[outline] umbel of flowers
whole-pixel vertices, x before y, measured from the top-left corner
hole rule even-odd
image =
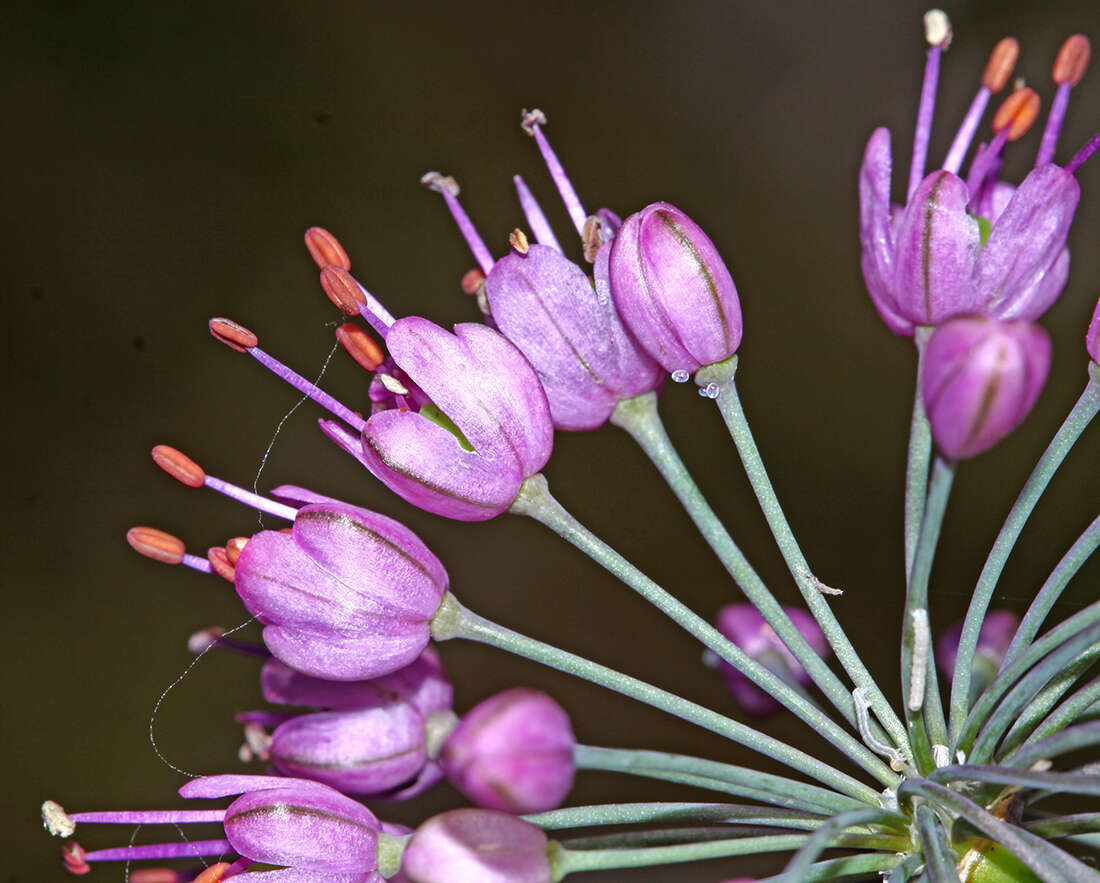
[[[551,883],[577,872],[726,858],[736,874],[740,855],[789,853],[774,881],[849,879],[1073,883],[1098,880],[1086,857],[1100,835],[1100,775],[1089,761],[1100,741],[1100,681],[1087,679],[1100,656],[1100,600],[1043,630],[1070,579],[1100,543],[1100,516],[1085,527],[1020,616],[988,609],[1004,564],[1048,482],[1100,408],[1100,304],[1086,332],[1088,382],[1012,506],[977,581],[967,615],[934,641],[928,584],[956,464],[996,445],[1025,419],[1042,390],[1052,357],[1049,339],[1036,322],[1068,286],[1070,226],[1081,195],[1075,173],[1100,145],[1098,134],[1062,166],[1054,161],[1070,94],[1086,72],[1090,44],[1081,34],[1068,38],[1052,65],[1056,91],[1033,168],[1017,185],[999,179],[1004,154],[1041,116],[1038,93],[1014,90],[993,116],[992,133],[961,174],[991,97],[1010,80],[1020,47],[1011,37],[998,44],[940,169],[926,170],[940,62],[953,34],[945,14],[933,10],[924,19],[929,47],[905,200],[892,202],[890,134],[879,128],[869,139],[859,179],[861,263],[872,302],[891,331],[915,339],[918,358],[906,486],[905,553],[896,587],[907,599],[900,631],[902,707],[893,707],[831,609],[847,601],[815,575],[791,532],[752,436],[735,382],[743,325],[738,291],[714,241],[680,208],[658,201],[622,219],[609,209],[587,212],[544,133],[545,114],[525,110],[521,124],[542,153],[578,239],[563,247],[524,180],[514,179],[528,229],[510,231],[508,253],[496,259],[459,201],[455,180],[433,171],[423,181],[443,197],[478,265],[462,279],[483,317],[449,331],[420,316],[396,318],[351,273],[351,260],[335,236],[318,227],[305,234],[326,295],[350,317],[336,332],[346,352],[372,376],[360,410],[344,405],[260,348],[257,334],[228,318],[210,320],[215,339],[252,357],[327,410],[323,433],[408,503],[455,521],[477,522],[512,513],[533,518],[585,552],[698,640],[730,689],[731,707],[719,711],[480,617],[458,601],[443,563],[407,527],[385,515],[290,484],[259,495],[210,474],[187,455],[163,444],[152,451],[155,463],[187,487],[208,488],[286,523],[191,554],[180,539],[148,526],[131,529],[128,542],[143,555],[228,580],[262,629],[263,645],[212,628],[191,637],[193,651],[231,650],[256,656],[265,708],[243,711],[241,761],[267,763],[264,772],[197,777],[179,789],[183,798],[232,800],[223,808],[73,812],[47,800],[42,815],[71,873],[85,874],[99,861],[179,863],[129,871],[132,883],[211,883],[239,876],[261,883]],[[552,496],[545,475],[555,430],[588,431],[608,422],[624,430],[653,462],[744,596],[721,606],[713,625],[597,538]],[[519,685],[459,711],[436,642],[473,640],[594,682],[752,749],[788,769],[782,776],[702,757],[581,743],[584,727],[550,696]],[[717,405],[803,603],[781,606],[711,509],[669,440],[656,404],[667,373]],[[685,784],[717,794],[713,801],[566,806],[573,780],[592,769]],[[77,827],[94,824],[220,824],[220,837],[86,849],[73,838]],[[445,778],[475,805],[426,819],[415,831],[383,822],[387,807],[437,786]],[[799,750],[745,721],[782,711],[793,714],[820,740],[816,753]],[[1090,799],[1091,809],[1065,815],[1048,800],[1058,794]],[[572,828],[610,828],[604,836],[576,836]]]

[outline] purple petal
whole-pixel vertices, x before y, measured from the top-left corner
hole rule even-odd
[[[424,623],[407,623],[392,619],[387,621],[377,634],[354,638],[342,638],[274,625],[267,625],[263,632],[264,642],[272,653],[293,668],[318,677],[333,680],[362,680],[390,673],[410,664],[426,646],[430,638],[430,627]]]
[[[1086,333],[1086,349],[1093,362],[1100,364],[1100,301],[1099,299]]]
[[[224,774],[195,778],[184,785],[177,791],[183,798],[215,798],[273,789],[300,788],[308,791],[312,789],[327,793],[333,790],[312,780],[288,778],[281,776],[246,774]]]
[[[372,793],[370,797],[371,801],[398,802],[411,799],[431,789],[443,779],[444,775],[443,770],[438,762],[429,759],[423,766],[417,775],[410,780],[386,791]]]
[[[980,245],[979,223],[967,212],[969,196],[965,183],[950,172],[938,171],[923,180],[908,204],[897,228],[894,288],[897,311],[914,324],[937,324],[952,316],[976,311],[979,305],[971,281],[971,275]]]
[[[984,312],[999,318],[1036,319],[1061,293],[1047,278],[1065,250],[1067,236],[1080,196],[1080,187],[1074,177],[1058,166],[1044,165],[1035,169],[1025,178],[997,219],[974,268],[973,283]]]
[[[301,506],[317,503],[328,503],[343,504],[343,501],[310,490],[296,485],[284,484],[275,488],[270,492],[272,496],[289,504]],[[358,436],[349,433],[353,439],[358,440]]]
[[[287,868],[273,871],[248,872],[240,876],[240,883],[386,883],[385,878],[376,871],[346,874],[307,870],[298,868]]]

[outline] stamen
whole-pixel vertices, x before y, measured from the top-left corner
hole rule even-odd
[[[362,367],[369,372],[375,371],[383,362],[385,357],[383,352],[376,342],[361,328],[353,323],[348,322],[340,325],[335,332],[337,340],[346,352]]]
[[[268,354],[258,347],[256,335],[249,333],[253,342],[248,348],[236,346],[234,342],[223,338],[222,334],[225,327],[241,329],[239,325],[223,318],[210,319],[209,324],[213,335],[235,349],[246,352],[294,388],[361,432],[366,425],[363,419],[314,384]],[[208,477],[207,485],[212,486]]]
[[[360,283],[347,271],[335,266],[324,267],[321,274],[321,285],[334,304],[350,315],[360,315],[385,339],[390,328],[396,320],[392,314]]]
[[[926,58],[926,64],[916,124],[907,197],[909,201],[923,178],[932,124],[941,53],[949,46],[952,34],[950,22],[943,10],[933,9],[924,14],[925,37],[930,46]]]
[[[75,875],[84,875],[90,872],[91,868],[86,861],[86,853],[79,843],[73,842],[69,842],[62,845],[61,850],[62,861],[69,872]]]
[[[485,282],[486,276],[484,272],[479,268],[473,268],[464,274],[461,281],[461,288],[464,294],[469,295],[476,295],[478,291]]]
[[[991,95],[1000,92],[1004,87],[1013,70],[1019,55],[1019,44],[1015,38],[1005,37],[994,47],[982,76],[981,85],[949,149],[943,165],[944,169],[953,173],[957,173],[968,150],[989,102]]]
[[[185,544],[178,538],[166,532],[151,527],[137,526],[129,529],[126,535],[127,541],[131,547],[141,555],[163,563],[175,565],[181,564],[201,572],[210,573],[212,568],[206,559],[185,553]]]
[[[53,836],[67,838],[72,836],[77,825],[59,804],[51,800],[45,800],[41,807],[41,815],[44,828]]]
[[[131,871],[129,875],[129,883],[181,883],[184,879],[178,872],[173,869],[167,868],[148,868]]]
[[[1038,94],[1031,88],[1026,87],[1016,90],[1006,98],[994,116],[992,128],[997,135],[1006,132],[1005,138],[1009,141],[1017,140],[1028,131],[1038,115],[1041,103]]]
[[[206,823],[223,821],[225,817],[225,809],[207,809],[203,810],[161,810],[139,811],[99,811],[76,813],[71,814],[71,819],[78,824],[138,824],[142,825]]]
[[[1073,158],[1065,167],[1065,171],[1073,175],[1079,167],[1093,155],[1095,154],[1100,146],[1100,132],[1096,132],[1086,144]]]
[[[321,227],[311,227],[305,233],[304,238],[307,249],[318,266],[322,268],[328,265],[334,265],[346,270],[350,270],[351,266],[349,257],[339,241],[333,234]]]
[[[562,249],[541,207],[520,175],[514,175],[513,180],[521,206],[529,227],[531,228],[537,243],[549,246],[562,253]]]
[[[429,171],[420,178],[421,184],[441,194],[467,244],[482,270],[488,275],[495,262],[485,243],[478,233],[473,223],[457,199],[460,189],[454,178],[435,171]]]
[[[293,521],[297,513],[297,509],[253,493],[219,478],[209,475],[194,461],[178,450],[166,445],[157,445],[152,452],[152,457],[155,463],[170,475],[189,487],[195,488],[204,486],[255,509]],[[254,347],[249,353],[254,353],[259,349]],[[201,481],[195,482],[201,475]]]
[[[229,561],[225,548],[220,546],[208,548],[207,558],[208,562],[215,573],[219,576],[231,583],[235,583],[235,566]]]
[[[230,563],[235,565],[240,555],[248,541],[249,537],[240,536],[229,539],[225,546],[226,555]]]
[[[509,235],[509,244],[514,250],[521,254],[527,254],[529,250],[529,242],[525,233],[520,228],[515,228]]]
[[[215,318],[208,323],[208,328],[214,337],[231,348],[239,352],[247,352],[258,344],[258,337],[248,329],[231,320],[223,318]]]
[[[1090,58],[1090,45],[1087,37],[1081,34],[1076,34],[1067,39],[1063,44],[1055,60],[1052,71],[1052,78],[1058,86],[1045,127],[1036,161],[1036,166],[1050,163],[1053,159],[1068,105],[1071,88],[1079,83],[1087,69]]]
[[[225,839],[219,840],[191,841],[179,843],[167,843],[120,847],[87,852],[84,857],[88,862],[105,861],[155,860],[177,858],[197,858],[205,856],[218,856],[234,852],[232,845]]]
[[[219,883],[233,875],[229,873],[237,863],[220,862],[205,868],[191,883]],[[248,859],[245,868],[254,863]]]
[[[577,194],[556,155],[542,131],[541,127],[548,122],[544,113],[537,108],[529,111],[524,109],[521,115],[521,126],[523,131],[534,138],[578,235],[583,235],[584,224],[587,216]]]
[[[603,232],[603,222],[596,214],[586,219],[582,236],[582,246],[585,259],[590,263],[594,263],[600,248],[604,245]]]
[[[238,652],[243,654],[267,659],[271,657],[269,651],[262,645],[239,641],[224,637],[226,631],[223,627],[212,626],[194,633],[188,638],[187,648],[190,653],[197,655],[203,653],[213,645],[221,648]]]

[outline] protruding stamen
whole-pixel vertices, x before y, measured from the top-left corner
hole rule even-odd
[[[226,839],[216,840],[192,841],[121,847],[87,852],[84,857],[88,862],[103,861],[126,861],[172,859],[177,858],[198,858],[206,856],[218,856],[235,852],[232,846]]]
[[[953,173],[957,173],[970,146],[992,94],[996,94],[1003,89],[1015,66],[1019,53],[1019,45],[1015,38],[1005,37],[994,47],[982,76],[981,87],[975,96],[946,156],[943,168]]]
[[[1052,71],[1052,78],[1058,86],[1045,127],[1036,161],[1036,166],[1052,162],[1067,109],[1071,89],[1079,82],[1087,69],[1090,58],[1090,43],[1084,35],[1078,34],[1072,36],[1065,41],[1056,58]]]
[[[514,250],[521,254],[527,254],[530,246],[526,235],[520,228],[515,228],[509,235],[509,244]]]
[[[159,467],[188,487],[196,488],[204,486],[258,510],[291,520],[295,517],[297,510],[248,491],[219,478],[206,474],[202,467],[189,457],[176,449],[166,445],[157,445],[152,452],[152,458]],[[199,558],[204,564],[199,568],[209,572],[209,566],[204,559]],[[258,348],[254,347],[249,353],[263,353]]]
[[[483,271],[488,275],[495,262],[484,241],[457,198],[460,188],[453,177],[443,175],[436,171],[430,171],[421,176],[421,184],[441,194],[471,252]]]
[[[73,813],[71,817],[74,822],[80,824],[137,824],[144,825],[169,824],[212,823],[225,821],[225,809],[205,809],[203,810],[177,810],[97,811]]]
[[[998,109],[993,120],[993,131],[998,134],[1005,132],[1005,136],[1008,141],[1016,140],[1026,133],[1037,117],[1040,109],[1040,100],[1038,94],[1032,89],[1026,87],[1017,90],[1007,97]]]
[[[250,537],[239,536],[230,539],[225,546],[226,555],[230,563],[235,565]]]
[[[72,836],[77,825],[59,804],[51,800],[45,800],[41,807],[41,815],[44,828],[53,836],[67,838]]]
[[[513,180],[521,206],[528,224],[532,231],[537,243],[551,247],[558,251],[563,252],[541,207],[520,175],[514,175]]]
[[[180,875],[176,870],[168,868],[144,868],[146,869],[132,870],[129,874],[129,883],[181,883],[185,878]]]
[[[348,315],[358,316],[366,302],[360,287],[346,269],[333,265],[327,265],[321,268],[320,281],[322,288],[333,304]]]
[[[350,270],[351,266],[349,257],[339,241],[333,234],[321,227],[311,227],[305,233],[304,238],[307,249],[318,267],[322,268],[328,265],[334,265],[346,270]]]
[[[534,138],[573,223],[578,236],[583,235],[584,224],[587,216],[577,194],[556,155],[542,131],[542,127],[548,122],[544,113],[537,108],[529,111],[524,109],[521,115],[521,125],[523,131]]]
[[[361,328],[353,323],[343,323],[336,330],[336,338],[343,349],[362,367],[369,372],[375,371],[383,362],[385,358],[384,353],[375,341]]]
[[[61,850],[62,861],[69,872],[75,875],[84,875],[90,872],[90,867],[87,863],[86,858],[86,852],[80,844],[75,842],[68,842],[62,845]]]
[[[225,548],[220,546],[208,548],[207,559],[211,567],[216,574],[231,583],[235,583],[235,566],[229,561]]]
[[[1065,170],[1071,174],[1075,174],[1077,169],[1100,149],[1100,132],[1096,132],[1086,144],[1073,158],[1065,167]]]
[[[206,475],[201,466],[177,449],[167,445],[157,445],[151,450],[151,455],[156,465],[184,485],[193,488],[198,488],[204,486]]]
[[[219,317],[210,320],[208,326],[211,334],[222,343],[239,352],[246,352],[258,345],[258,338],[253,332],[241,325],[228,319]]]
[[[130,546],[141,555],[163,563],[175,565],[185,563],[186,558],[195,558],[186,554],[184,543],[172,534],[150,527],[136,526],[127,530],[126,539]],[[194,568],[209,572],[209,567],[204,567],[200,564]],[[190,567],[198,563],[188,562]]]
[[[599,216],[593,215],[586,219],[582,237],[582,244],[584,257],[590,263],[594,263],[599,250],[604,243],[603,232],[603,222]]]
[[[486,276],[484,272],[479,268],[473,268],[464,274],[461,281],[461,288],[464,294],[469,295],[476,295],[478,291],[485,282]]]
[[[248,867],[255,863],[250,859],[246,859],[243,864],[240,860],[231,864],[227,862],[219,862],[206,868],[196,877],[192,883],[219,883],[239,874]]]
[[[907,197],[909,201],[923,178],[932,124],[941,53],[949,46],[952,33],[949,20],[943,10],[933,9],[924,14],[925,37],[930,46],[928,50],[916,125]]]

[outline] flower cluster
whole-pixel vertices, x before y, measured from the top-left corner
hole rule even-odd
[[[210,628],[191,637],[195,653],[240,651],[257,658],[264,708],[242,711],[242,761],[267,764],[264,772],[197,777],[180,788],[182,798],[233,799],[226,808],[69,813],[51,800],[42,807],[46,828],[65,839],[62,861],[76,875],[100,861],[182,860],[193,866],[135,870],[133,883],[212,883],[241,875],[259,883],[549,883],[573,872],[793,851],[780,881],[847,879],[879,873],[892,879],[1095,881],[1081,854],[1100,829],[1100,813],[1055,816],[1032,805],[1056,792],[1100,795],[1095,768],[1054,771],[1054,759],[1100,743],[1097,682],[1075,685],[1100,655],[1100,601],[1040,635],[1044,621],[1071,577],[1100,542],[1099,517],[1065,555],[1023,616],[988,609],[999,574],[1043,488],[1100,407],[1100,305],[1087,331],[1090,382],[1015,504],[982,572],[966,617],[933,644],[928,599],[932,562],[957,461],[989,449],[1023,421],[1041,393],[1051,361],[1050,340],[1036,323],[1068,284],[1070,227],[1081,192],[1074,174],[1100,144],[1097,136],[1062,167],[1053,162],[1068,96],[1088,67],[1088,41],[1079,34],[1066,41],[1053,66],[1057,93],[1032,171],[1016,186],[999,180],[1004,151],[1038,119],[1039,95],[1020,87],[993,117],[993,134],[959,175],[989,100],[1010,78],[1019,46],[1010,38],[995,47],[977,95],[940,169],[925,172],[938,70],[952,33],[943,12],[925,16],[929,50],[905,204],[892,204],[890,135],[881,128],[869,140],[858,182],[863,272],[872,301],[891,331],[916,338],[920,356],[906,494],[905,616],[901,647],[904,708],[895,709],[845,634],[825,596],[840,594],[815,576],[792,534],[753,439],[734,383],[743,328],[739,293],[716,244],[683,210],[659,201],[623,218],[606,208],[588,214],[546,137],[542,111],[523,111],[522,128],[537,144],[574,226],[581,263],[570,259],[524,180],[514,179],[528,229],[511,231],[508,254],[495,258],[461,204],[455,180],[432,171],[422,181],[442,197],[478,265],[462,279],[484,319],[447,330],[420,316],[397,318],[353,276],[351,260],[335,235],[315,226],[304,236],[325,293],[350,318],[335,332],[340,345],[371,375],[364,412],[345,405],[260,348],[257,334],[229,318],[209,321],[215,339],[255,360],[325,408],[324,435],[401,498],[429,512],[465,523],[526,514],[585,552],[699,641],[733,697],[726,713],[493,623],[460,603],[444,565],[418,536],[390,517],[290,484],[260,495],[212,475],[186,454],[162,444],[151,452],[156,464],[186,487],[211,489],[288,525],[232,538],[194,556],[180,539],[151,527],[132,528],[127,539],[140,554],[230,581],[262,631],[262,645]],[[595,536],[551,495],[545,475],[556,430],[589,431],[607,423],[624,429],[657,467],[747,600],[701,617]],[[569,713],[547,694],[520,685],[460,712],[436,642],[474,640],[591,681],[749,747],[795,774],[776,775],[707,758],[579,743]],[[666,373],[716,403],[803,602],[781,605],[711,509],[670,442],[657,411]],[[578,772],[615,771],[694,786],[749,802],[612,804],[563,808]],[[78,824],[221,824],[221,837],[87,850],[72,838]],[[445,779],[475,806],[439,814],[412,830],[382,821],[387,806],[434,788]],[[789,711],[845,759],[843,770],[744,722]],[[632,825],[609,836],[550,840],[546,831]],[[946,707],[939,692],[940,671],[951,688]]]

